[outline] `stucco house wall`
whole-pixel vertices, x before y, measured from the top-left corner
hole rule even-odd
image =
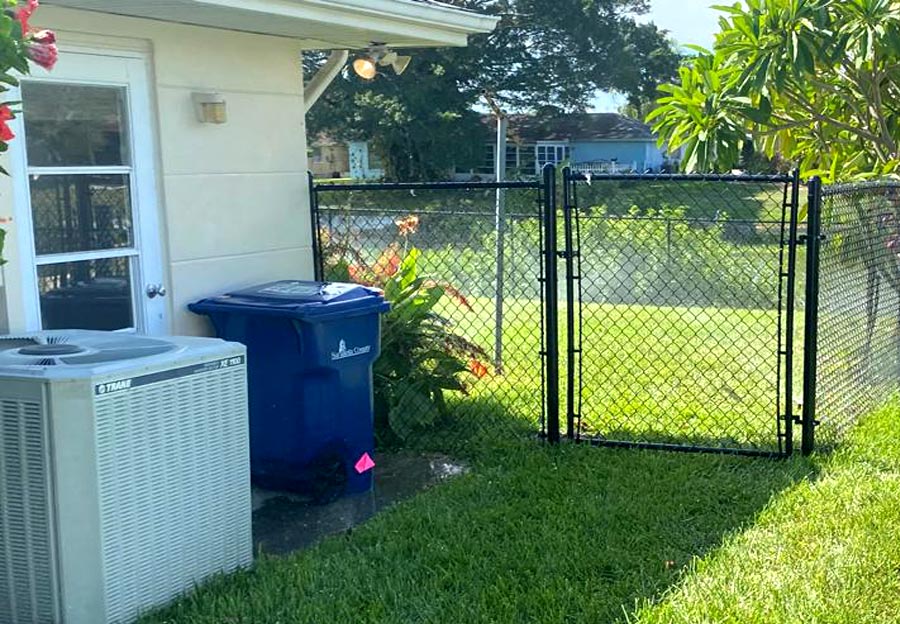
[[[117,50],[139,51],[146,57],[153,104],[158,176],[158,207],[164,266],[167,278],[170,331],[179,334],[209,334],[206,321],[189,313],[184,306],[199,298],[263,280],[313,277],[307,182],[307,152],[300,45],[297,40],[108,15],[47,6],[42,9],[35,25],[58,30],[62,53],[74,47],[115,54]],[[15,332],[28,330],[22,287],[12,179],[0,178],[0,216],[8,232],[0,314],[1,330]],[[196,91],[221,93],[227,101],[228,121],[222,125],[203,124],[196,120],[191,94]]]

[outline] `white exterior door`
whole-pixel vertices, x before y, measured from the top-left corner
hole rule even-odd
[[[23,253],[22,262],[27,324],[31,330],[68,329],[135,330],[156,335],[168,331],[166,291],[160,245],[154,147],[146,60],[139,55],[115,55],[65,51],[53,73],[40,72],[22,81],[19,98],[22,102],[15,149],[16,201]]]

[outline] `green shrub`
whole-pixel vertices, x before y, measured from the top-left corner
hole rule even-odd
[[[413,248],[401,262],[398,271],[388,278],[384,286],[385,297],[392,305],[383,320],[382,353],[374,366],[376,429],[380,444],[389,445],[405,440],[418,429],[430,427],[446,414],[445,391],[466,393],[466,376],[484,376],[488,369],[480,360],[487,356],[482,349],[455,332],[449,321],[436,313],[435,308],[448,293],[449,288],[419,275],[418,264],[421,252]],[[459,297],[461,306],[466,303]]]
[[[417,230],[420,221],[414,215],[396,221],[399,240],[389,243],[376,257],[375,262],[368,262],[365,255],[350,242],[325,233],[321,236],[325,278],[330,281],[350,281],[381,288],[392,309],[383,316],[381,354],[374,367],[375,431],[379,446],[393,446],[404,442],[417,431],[431,427],[447,414],[446,392],[466,393],[468,380],[485,376],[489,370],[482,360],[488,358],[484,350],[456,332],[452,323],[435,311],[446,296],[470,312],[469,302],[456,288],[423,275],[421,268],[422,252],[416,248],[409,249],[409,239]]]

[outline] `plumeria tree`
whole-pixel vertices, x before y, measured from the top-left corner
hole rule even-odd
[[[685,148],[683,166],[692,171],[728,170],[738,164],[741,146],[749,137],[770,156],[780,155],[797,164],[805,175],[816,173],[831,180],[843,180],[900,173],[900,3],[896,0],[749,0],[718,8],[723,14],[713,51],[695,48],[696,55],[683,63],[677,83],[661,87],[665,95],[648,118],[663,141],[673,148]]]
[[[16,0],[0,0],[0,69],[0,153],[7,152],[9,142],[16,138],[9,124],[15,117],[15,102],[8,101],[7,93],[19,84],[16,75],[28,75],[31,61],[49,70],[53,68],[58,58],[55,33],[48,30],[36,30],[31,27],[30,20],[39,6],[39,0],[29,0],[20,3]],[[3,244],[6,230],[0,229],[0,265],[3,261]],[[7,172],[0,166],[0,172]]]
[[[900,0],[746,0],[718,9],[723,12],[713,51],[696,48],[697,55],[683,64],[678,82],[660,88],[666,94],[648,117],[664,143],[685,150],[683,166],[690,171],[731,170],[738,162],[742,144],[750,139],[770,156],[780,155],[798,165],[803,176],[818,175],[830,182],[900,175]],[[880,302],[879,285],[884,283],[900,295],[900,199],[894,191],[884,191],[877,199],[866,193],[848,195],[848,210],[827,209],[826,217],[835,230],[828,243],[841,261],[868,276],[866,290],[868,350],[871,346]]]

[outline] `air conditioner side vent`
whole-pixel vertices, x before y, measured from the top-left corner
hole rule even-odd
[[[48,433],[43,405],[37,401],[0,399],[0,622],[51,622],[57,619],[54,563],[52,539],[50,491],[48,473]]]

